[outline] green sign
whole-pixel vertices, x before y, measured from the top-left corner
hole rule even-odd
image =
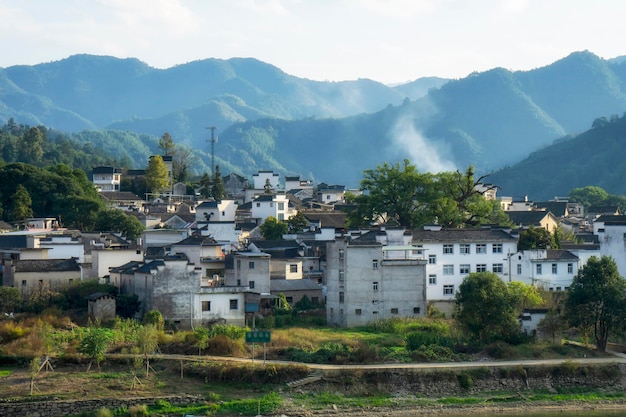
[[[246,343],[269,343],[271,340],[271,331],[266,331],[255,330],[246,332],[245,339]]]

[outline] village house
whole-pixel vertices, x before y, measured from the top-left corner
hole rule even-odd
[[[567,290],[578,271],[580,264],[580,259],[573,253],[567,250],[545,249],[538,249],[534,250],[526,250],[519,253],[511,254],[508,259],[511,274],[510,281],[516,281],[523,282],[529,285],[540,287],[550,291],[562,291]]]
[[[122,169],[109,166],[101,166],[97,167],[94,167],[92,171],[92,181],[94,185],[99,192],[105,192],[120,191],[120,187],[122,178]]]
[[[3,285],[18,288],[24,297],[38,291],[60,291],[75,283],[82,281],[82,270],[76,259],[9,259],[3,261]]]
[[[452,313],[454,297],[463,279],[472,272],[493,272],[508,281],[510,272],[508,263],[509,257],[517,252],[517,239],[513,237],[505,230],[485,228],[477,229],[443,229],[438,226],[433,226],[418,230],[413,230],[411,238],[412,245],[423,251],[424,257],[427,261],[426,271],[427,275],[427,295],[428,301],[440,310],[448,314]]]
[[[326,315],[328,324],[344,327],[362,326],[376,320],[397,317],[425,317],[427,308],[426,289],[426,261],[409,246],[386,246],[374,240],[367,240],[341,238],[327,244],[327,254],[326,281],[327,285],[326,302]]]

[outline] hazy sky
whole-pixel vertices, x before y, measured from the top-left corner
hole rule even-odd
[[[626,55],[626,0],[264,0],[0,0],[0,67],[56,61],[71,55],[82,53],[137,58],[154,67],[163,68],[207,58],[253,57],[276,66],[289,74],[305,78],[334,81],[367,78],[387,83],[402,82],[425,76],[461,78],[472,72],[501,67],[513,70],[527,70],[547,65],[575,51],[588,50],[604,58]]]

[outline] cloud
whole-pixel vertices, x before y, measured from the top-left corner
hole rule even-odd
[[[454,163],[443,156],[446,152],[446,147],[440,144],[436,144],[424,137],[415,127],[411,118],[407,116],[403,116],[395,124],[391,135],[394,145],[400,153],[405,154],[408,159],[417,167],[419,171],[435,173],[447,171],[453,171],[457,169]]]

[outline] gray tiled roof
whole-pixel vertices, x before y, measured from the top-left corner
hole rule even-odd
[[[321,290],[320,285],[311,280],[307,279],[295,279],[291,280],[283,279],[271,279],[270,282],[270,291],[273,292],[301,291],[316,290]]]
[[[80,271],[80,267],[74,258],[70,259],[52,260],[47,259],[45,260],[20,260],[15,263],[15,272],[45,272],[76,271]]]
[[[442,229],[438,231],[426,230],[412,230],[412,240],[413,244],[426,243],[453,242],[516,242],[517,240],[504,230],[500,229]]]
[[[506,213],[511,221],[516,225],[538,225],[547,215],[552,214],[548,211],[508,211],[504,213]]]
[[[570,260],[574,261],[579,259],[577,256],[567,250],[552,250],[548,249],[547,252],[546,256],[546,260]]]

